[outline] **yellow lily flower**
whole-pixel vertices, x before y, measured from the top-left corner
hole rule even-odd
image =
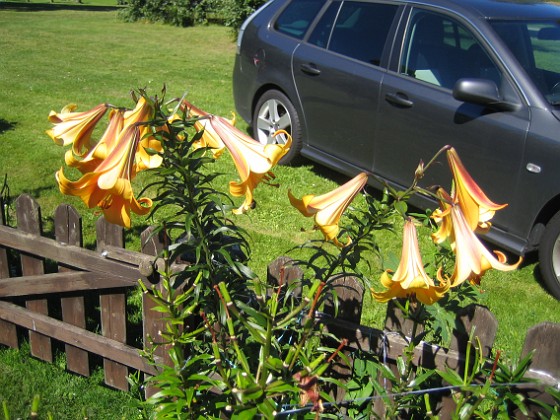
[[[288,151],[291,145],[292,137],[284,130],[277,131],[274,136],[284,134],[287,138],[286,144],[261,144],[230,124],[225,118],[209,114],[208,121],[231,155],[241,180],[240,182],[230,181],[230,193],[234,196],[245,196],[245,200],[239,208],[234,210],[234,214],[243,214],[252,208],[254,202],[253,197],[253,191],[262,180],[267,181],[275,177],[271,170]]]
[[[507,259],[505,255],[501,252],[496,250],[494,252],[495,256],[484,246],[473,231],[462,209],[459,205],[450,205],[440,215],[444,218],[447,225],[451,224],[451,246],[456,255],[454,271],[450,280],[451,287],[455,287],[467,280],[478,284],[483,274],[488,270],[492,268],[502,271],[511,271],[516,269],[522,261],[521,257],[516,264],[510,265],[505,264]]]
[[[426,273],[421,258],[417,237],[417,231],[413,220],[409,219],[404,223],[403,244],[401,259],[398,267],[391,278],[389,275],[389,271],[385,271],[380,278],[382,284],[387,290],[383,292],[376,292],[372,289],[371,291],[373,298],[380,302],[386,302],[394,298],[405,298],[413,295],[419,301],[425,304],[432,304],[441,299],[448,290],[450,286],[448,282],[440,277],[440,285],[436,286],[434,282]]]
[[[148,214],[153,202],[148,198],[142,198],[138,200],[134,197],[130,181],[135,176],[137,167],[134,162],[137,149],[140,142],[140,129],[135,125],[128,125],[119,135],[114,146],[105,159],[100,162],[93,171],[85,173],[78,181],[70,181],[64,175],[62,168],[57,172],[56,177],[61,193],[69,195],[78,196],[90,208],[100,206],[107,221],[130,228],[130,211],[142,215]]]
[[[462,163],[455,149],[451,148],[447,150],[448,162],[453,174],[454,182],[454,189],[453,194],[454,202],[458,202],[471,230],[487,231],[490,227],[489,221],[494,215],[496,211],[504,208],[508,204],[497,204],[491,201],[482,190],[474,181]]]
[[[438,226],[438,230],[431,235],[434,243],[440,244],[442,243],[453,235],[453,227],[451,219],[448,215],[454,199],[442,188],[439,188],[436,194],[439,198],[440,204],[440,208],[437,209],[432,213],[431,218],[435,221]],[[454,242],[452,242],[450,246],[454,247]]]
[[[81,159],[77,159],[71,149],[66,152],[65,157],[65,162],[68,166],[77,168],[83,174],[93,171],[107,156],[108,154],[114,147],[119,135],[123,129],[124,123],[124,111],[121,109],[111,109],[109,116],[109,123],[103,135],[97,144]]]
[[[210,114],[196,107],[186,100],[183,100],[183,105],[187,110],[188,114],[193,117],[201,118],[194,123],[194,126],[197,132],[203,131],[202,137],[192,143],[193,149],[206,148],[211,148],[214,159],[220,157],[225,147],[224,143],[214,128],[211,122],[206,119],[210,117]],[[235,117],[230,120],[225,119],[230,125],[235,126],[236,122]]]
[[[162,162],[162,156],[159,154],[163,152],[162,143],[151,135],[151,127],[145,123],[153,119],[155,110],[153,105],[147,101],[145,97],[141,96],[138,101],[134,109],[124,113],[124,129],[132,125],[138,125],[139,129],[140,141],[135,155],[136,167],[137,172],[145,169],[149,169],[159,167]],[[151,149],[159,153],[155,154],[148,153],[145,149]]]
[[[345,246],[338,241],[339,228],[338,224],[342,215],[359,191],[363,189],[367,182],[367,174],[362,172],[348,182],[328,193],[319,196],[311,195],[306,195],[299,199],[296,198],[288,191],[289,198],[292,205],[302,213],[306,217],[314,216],[315,223],[323,233],[327,241],[331,241],[336,245],[340,247]],[[352,241],[349,237],[347,245]]]
[[[51,111],[48,118],[55,126],[51,129],[46,131],[56,144],[66,146],[71,144],[75,154],[79,156],[84,153],[84,149],[88,150],[92,147],[91,140],[91,135],[97,123],[103,116],[108,108],[108,104],[100,104],[88,111],[84,112],[73,112],[78,107],[74,104],[69,104],[59,113]]]

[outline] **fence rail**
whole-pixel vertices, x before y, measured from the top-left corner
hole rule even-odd
[[[27,335],[32,355],[47,362],[53,362],[53,344],[62,343],[67,356],[67,370],[86,376],[90,374],[90,355],[96,355],[103,360],[106,384],[125,391],[128,387],[129,368],[154,376],[156,368],[140,356],[139,350],[146,347],[162,328],[162,314],[151,310],[154,304],[147,296],[143,296],[142,321],[140,337],[135,337],[127,331],[126,293],[140,281],[154,281],[153,273],[156,257],[162,246],[150,228],[141,234],[142,253],[125,250],[123,230],[101,218],[96,225],[97,247],[95,251],[83,248],[80,216],[71,206],[61,205],[54,212],[54,239],[43,236],[39,206],[29,195],[21,195],[16,201],[17,228],[6,226],[6,221],[0,218],[0,344],[17,348],[22,335]],[[356,350],[382,354],[387,363],[393,364],[410,342],[413,328],[394,305],[389,304],[384,331],[360,325],[364,287],[353,277],[333,278],[331,284],[339,298],[336,316],[334,303],[328,301],[323,311],[316,316],[329,333],[348,340],[346,351],[350,356]],[[468,335],[473,328],[483,347],[484,356],[490,356],[496,334],[498,323],[490,311],[480,306],[471,306],[457,316],[457,323],[463,327],[458,328],[448,349],[421,341],[414,349],[413,363],[427,367],[462,369]],[[549,385],[560,385],[560,324],[544,323],[529,329],[523,349],[523,355],[535,350],[529,374]],[[302,271],[288,257],[280,257],[268,266],[268,282],[272,285],[301,278]],[[351,376],[351,367],[336,365],[337,375],[343,378]],[[166,363],[165,350],[159,347],[154,355],[159,363]],[[543,397],[542,386],[531,390],[531,396]],[[344,396],[342,390],[334,390],[339,402]]]

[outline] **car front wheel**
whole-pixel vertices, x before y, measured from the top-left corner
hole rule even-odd
[[[551,294],[555,297],[560,300],[560,211],[551,219],[547,225],[539,246],[539,256],[540,270],[545,284]]]
[[[298,156],[302,146],[300,118],[295,108],[286,95],[277,90],[269,90],[260,97],[256,105],[252,122],[253,134],[254,138],[262,144],[280,144],[285,143],[287,139],[285,135],[274,136],[274,133],[279,130],[284,130],[292,136],[292,144],[290,149],[286,155],[280,160],[280,164],[289,164],[294,162]]]

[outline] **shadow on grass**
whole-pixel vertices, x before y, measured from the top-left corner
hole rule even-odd
[[[113,11],[118,10],[123,7],[115,6],[90,5],[75,3],[39,3],[2,1],[0,4],[0,10],[9,10],[27,12],[46,11],[67,10],[90,11]]]
[[[1,134],[7,131],[15,129],[16,123],[7,121],[3,119],[0,118],[0,134]]]

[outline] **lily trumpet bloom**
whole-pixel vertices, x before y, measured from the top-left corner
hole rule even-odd
[[[122,109],[111,109],[109,116],[109,123],[101,139],[94,145],[83,145],[84,154],[77,154],[73,147],[65,153],[65,161],[68,166],[75,167],[80,170],[83,174],[94,170],[107,156],[116,144],[121,132],[131,125],[138,125],[140,132],[140,140],[138,149],[135,155],[136,167],[135,172],[160,166],[162,161],[161,153],[163,150],[161,142],[150,135],[150,129],[145,123],[149,121],[153,118],[154,110],[152,105],[143,97],[141,97],[133,110],[126,111]],[[148,153],[145,149],[150,149],[158,153]]]
[[[140,140],[135,154],[136,172],[147,169],[155,168],[160,166],[162,162],[162,158],[161,154],[163,151],[162,143],[151,135],[151,127],[145,123],[153,119],[155,110],[153,104],[144,97],[142,95],[137,102],[136,107],[132,110],[124,112],[124,130],[129,126],[137,125],[139,129],[139,134]],[[148,153],[146,149],[150,149],[158,153]]]
[[[386,302],[394,298],[405,298],[413,295],[418,301],[429,305],[434,303],[442,298],[448,290],[450,286],[448,281],[440,277],[440,283],[437,287],[434,282],[426,273],[421,258],[417,236],[417,231],[413,220],[409,219],[404,223],[403,244],[401,259],[398,267],[391,278],[389,275],[389,271],[385,271],[380,278],[382,284],[387,290],[383,292],[376,292],[372,289],[371,291],[373,298],[380,302]]]
[[[219,158],[225,148],[225,145],[213,126],[211,122],[206,119],[212,115],[196,107],[186,100],[183,100],[183,105],[187,110],[188,114],[191,116],[201,118],[194,123],[194,126],[197,132],[203,131],[201,138],[193,142],[192,146],[194,149],[205,148],[210,148],[215,159]],[[225,120],[234,127],[236,122],[235,117],[230,120]]]
[[[309,217],[314,216],[315,223],[322,232],[327,241],[331,241],[339,247],[345,246],[338,241],[339,226],[338,224],[342,215],[359,191],[363,189],[367,182],[367,174],[362,172],[348,182],[328,193],[319,196],[311,195],[306,195],[299,199],[296,198],[288,191],[289,198],[292,205],[301,212],[304,216]],[[347,244],[351,243],[350,237]]]
[[[46,131],[56,144],[66,146],[72,144],[72,148],[75,154],[79,156],[87,152],[91,147],[91,136],[96,125],[106,112],[108,108],[108,104],[100,104],[88,111],[82,112],[73,112],[78,107],[74,104],[69,104],[63,108],[60,113],[51,110],[48,118],[54,125],[54,127]]]
[[[107,156],[109,152],[113,149],[120,133],[123,129],[124,123],[124,111],[121,109],[111,109],[109,116],[109,123],[103,135],[99,141],[87,154],[80,158],[76,158],[72,149],[68,150],[65,155],[65,162],[68,166],[77,168],[83,174],[93,171]]]
[[[455,287],[467,280],[473,283],[479,284],[482,276],[486,271],[492,268],[502,271],[511,271],[517,269],[522,261],[522,257],[515,264],[511,265],[506,264],[507,258],[502,252],[496,250],[493,252],[495,256],[482,244],[471,227],[467,218],[463,213],[462,208],[458,205],[449,205],[440,215],[443,219],[443,223],[451,227],[451,246],[456,256],[454,271],[450,279],[450,283],[451,287]]]
[[[487,231],[490,227],[489,221],[494,215],[496,211],[504,208],[508,204],[497,204],[491,201],[472,178],[460,160],[459,156],[454,148],[447,149],[447,156],[454,180],[454,187],[453,196],[454,202],[458,202],[471,230]]]
[[[241,180],[240,182],[230,181],[230,193],[234,196],[245,196],[245,200],[239,208],[234,210],[234,214],[243,214],[252,208],[254,202],[253,197],[253,191],[261,181],[268,181],[274,178],[274,174],[270,171],[288,151],[292,142],[291,136],[284,130],[277,131],[274,136],[284,134],[287,138],[286,144],[261,144],[230,124],[225,118],[209,114],[208,121],[230,153]]]
[[[99,206],[110,223],[118,224],[130,228],[130,211],[143,216],[148,213],[152,205],[152,201],[145,197],[137,200],[134,196],[130,180],[135,176],[137,168],[134,162],[138,145],[141,141],[139,128],[135,125],[130,125],[121,131],[115,145],[105,158],[91,171],[86,173],[76,181],[71,181],[65,177],[62,167],[57,173],[56,177],[61,193],[69,195],[78,196],[90,208]]]

